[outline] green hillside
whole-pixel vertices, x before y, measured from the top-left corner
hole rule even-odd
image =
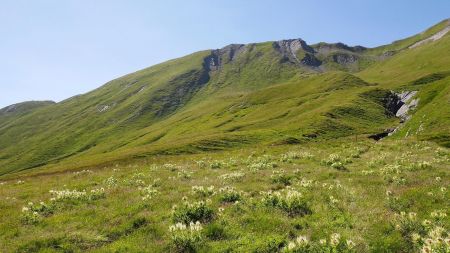
[[[30,113],[37,109],[54,104],[54,102],[50,101],[28,101],[30,102],[25,102],[11,105],[4,108],[0,109],[0,124],[6,124],[22,116]]]
[[[55,104],[30,104],[22,113],[0,114],[0,174],[40,167],[76,167],[157,154],[194,153],[194,152],[225,149],[265,142],[267,145],[286,142],[302,143],[347,136],[361,136],[362,138],[397,126],[400,121],[387,110],[385,99],[378,96],[366,96],[374,92],[387,98],[390,90],[420,90],[419,95],[427,103],[420,103],[416,111],[421,114],[427,112],[430,127],[418,137],[448,146],[448,112],[434,112],[431,106],[438,104],[448,109],[448,82],[440,79],[446,78],[447,74],[438,74],[450,70],[450,35],[447,34],[441,39],[410,49],[407,47],[448,27],[448,20],[442,22],[423,33],[389,45],[371,49],[358,46],[354,48],[341,43],[309,45],[301,39],[238,45],[236,43],[218,50],[203,51],[147,68],[109,82],[96,90]],[[430,75],[445,75],[424,84],[407,86]],[[417,127],[417,116],[398,132],[397,137],[406,129]]]

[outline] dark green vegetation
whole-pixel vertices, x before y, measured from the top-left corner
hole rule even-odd
[[[308,45],[300,39],[242,45],[233,44],[219,50],[202,51],[118,78],[91,92],[59,102],[27,102],[0,109],[0,252],[151,252],[174,251],[229,252],[276,252],[282,249],[291,252],[413,252],[428,246],[425,241],[448,238],[448,204],[450,124],[450,33],[428,43],[414,44],[438,33],[450,25],[448,19],[420,34],[378,48],[351,47],[341,43]],[[413,98],[419,101],[403,118],[395,117],[400,104],[397,94],[403,91],[417,91]],[[449,251],[446,240],[433,244],[433,250]],[[395,128],[393,134],[377,143],[368,136],[384,136]]]

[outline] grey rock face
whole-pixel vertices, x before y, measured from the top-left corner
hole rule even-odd
[[[342,65],[346,65],[354,63],[358,61],[358,57],[352,54],[351,54],[338,53],[333,55],[333,61],[337,63]]]
[[[245,51],[246,45],[240,44],[232,44],[220,49],[219,50],[219,55],[225,58],[229,61],[234,61],[236,58],[238,56],[243,52]]]
[[[407,119],[409,110],[415,108],[418,104],[418,99],[411,99],[416,95],[417,91],[405,91],[401,93],[394,93],[392,92],[390,96],[387,98],[386,105],[386,109],[391,113],[397,117],[402,118],[400,119],[405,120]]]
[[[403,104],[402,105],[398,110],[395,115],[405,121],[409,119],[408,112],[412,109],[413,109],[418,105],[419,99],[411,99],[416,95],[417,91],[406,91],[399,94],[397,94],[400,100]]]
[[[399,103],[397,104],[401,105],[399,109],[395,112],[395,116],[401,119],[400,125],[396,127],[393,131],[389,132],[390,136],[403,126],[403,124],[411,118],[411,115],[408,114],[410,110],[411,110],[417,107],[419,102],[419,98],[413,99],[413,98],[417,93],[417,91],[404,91],[404,92],[397,94],[396,94],[398,98]],[[407,136],[409,133],[408,131]]]
[[[307,44],[304,40],[300,39],[291,39],[287,40],[282,40],[274,42],[273,46],[277,49],[282,52],[289,53],[294,53],[300,49],[302,49],[307,52],[311,53],[315,53],[314,49],[308,45]]]
[[[211,53],[211,55],[208,60],[209,69],[213,71],[219,69],[222,65],[233,61],[242,53],[246,50],[247,46],[242,44],[232,44],[223,48],[214,50]]]
[[[317,59],[314,55],[316,53],[314,49],[308,45],[304,40],[300,39],[292,39],[288,40],[284,40],[273,42],[273,47],[288,61],[295,64],[300,64],[315,67],[321,65],[321,61]],[[298,58],[297,53],[299,50],[303,50],[305,53],[304,57],[300,59]]]
[[[386,99],[385,109],[392,115],[394,115],[400,119],[400,125],[394,128],[385,129],[383,132],[374,134],[367,137],[378,141],[383,138],[394,134],[397,130],[401,128],[406,121],[410,119],[411,116],[408,114],[412,109],[416,108],[419,102],[418,98],[414,99],[413,97],[417,94],[417,91],[403,91],[405,92],[397,93],[392,92]]]
[[[305,56],[300,62],[305,65],[310,66],[317,67],[321,65],[323,63],[315,57],[314,56],[313,54],[306,54]]]

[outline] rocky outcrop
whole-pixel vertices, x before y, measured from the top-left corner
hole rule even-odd
[[[407,113],[412,109],[413,109],[418,106],[419,99],[411,99],[416,95],[417,91],[406,91],[401,93],[397,94],[399,100],[402,104],[400,108],[397,111],[395,115],[400,118],[403,122],[407,121],[410,117],[411,116]]]
[[[417,93],[417,91],[404,91],[400,93],[391,92],[389,96],[386,99],[385,109],[392,115],[394,115],[400,119],[400,125],[394,128],[389,128],[384,130],[383,132],[374,134],[369,136],[369,138],[379,141],[378,140],[391,135],[401,128],[405,122],[409,120],[411,116],[409,113],[412,109],[416,108],[419,102],[419,98],[413,98]]]
[[[301,60],[301,64],[313,67],[319,67],[322,63],[323,62],[319,60],[312,54],[307,53]]]
[[[341,53],[337,53],[332,55],[332,58],[335,63],[337,63],[341,65],[345,65],[352,64],[358,61],[358,57],[356,55],[352,54]]]
[[[309,46],[304,40],[300,39],[291,39],[275,41],[272,44],[273,49],[281,55],[280,62],[284,63],[286,62],[315,71],[321,71],[333,69],[346,69],[350,71],[354,71],[359,70],[359,62],[363,57],[366,61],[368,56],[364,54],[367,48],[360,46],[349,46],[343,43],[320,43]],[[247,51],[251,51],[255,44],[232,44],[220,49],[212,50],[208,64],[211,71],[219,70],[224,65],[234,61],[243,53]],[[337,68],[336,64],[342,66]],[[331,65],[327,63],[333,63]]]
[[[391,92],[389,96],[386,100],[386,109],[393,115],[394,115],[402,120],[402,122],[405,121],[409,118],[408,113],[410,110],[415,108],[418,104],[418,99],[411,99],[416,95],[417,91],[403,91],[405,92],[397,93]]]
[[[399,125],[391,131],[389,133],[390,136],[403,126],[403,124],[411,118],[411,116],[409,113],[411,110],[417,107],[419,102],[419,98],[413,98],[417,93],[417,91],[403,91],[405,92],[398,93],[396,94],[399,100],[399,104],[401,104],[400,108],[395,112],[395,116],[399,118],[400,118],[400,125]]]
[[[303,66],[309,67],[315,70],[320,70],[318,71],[326,70],[330,68],[336,68],[336,65],[331,65],[327,63],[337,64],[341,66],[345,69],[354,70],[358,70],[358,63],[363,54],[368,49],[361,46],[349,46],[343,43],[319,43],[311,46],[301,39],[293,39],[291,40],[283,40],[274,42],[273,46],[282,56],[286,61]]]
[[[223,65],[233,61],[243,52],[247,49],[247,45],[241,44],[231,44],[227,46],[220,49],[212,50],[211,55],[211,56],[207,58],[207,63],[209,70],[213,71],[216,70],[220,69]]]
[[[316,67],[320,66],[322,62],[315,57],[315,50],[307,44],[304,40],[300,39],[292,39],[288,40],[282,40],[273,42],[273,48],[279,52],[285,60],[290,62],[296,64],[304,65],[312,67]],[[302,53],[298,53],[301,49]]]

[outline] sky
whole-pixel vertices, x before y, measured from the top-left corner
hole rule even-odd
[[[377,46],[418,33],[450,16],[450,0],[372,0],[314,0],[309,1],[259,0],[165,0],[157,1],[121,0],[73,0],[0,0],[0,108],[15,103],[32,100],[49,100],[60,101],[75,95],[90,91],[117,77],[174,58],[200,50],[220,48],[232,43],[250,43],[295,38],[302,38],[310,44],[320,42],[343,42],[350,45]]]

